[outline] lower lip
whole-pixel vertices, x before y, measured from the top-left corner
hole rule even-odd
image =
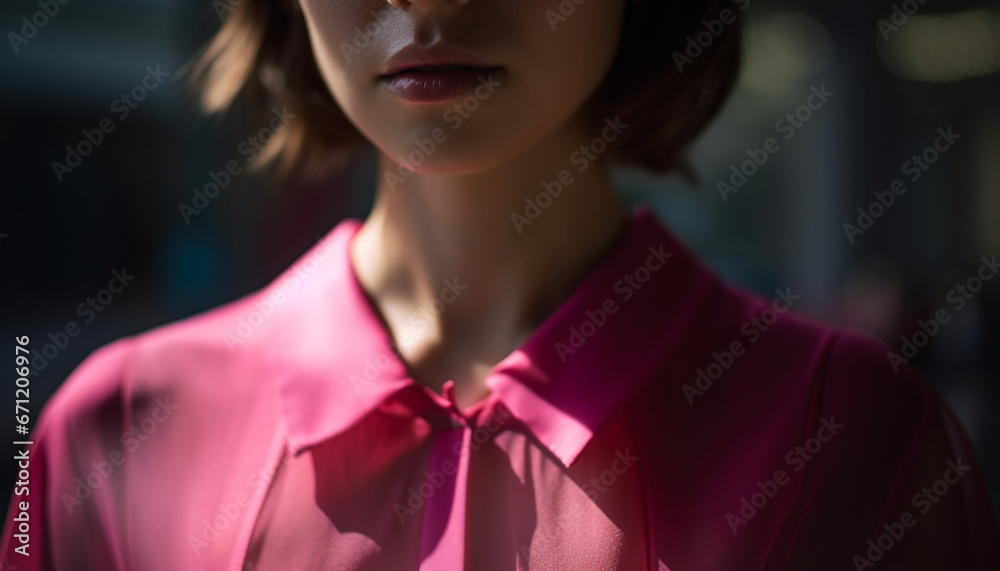
[[[454,99],[467,94],[489,78],[489,74],[496,74],[500,68],[470,68],[461,70],[447,71],[413,71],[390,76],[382,76],[381,81],[389,90],[407,101],[423,103],[439,102]]]

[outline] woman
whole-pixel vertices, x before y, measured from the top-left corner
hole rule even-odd
[[[683,169],[682,152],[719,109],[738,71],[743,2],[430,0],[405,2],[244,0],[220,6],[226,22],[195,72],[206,81],[205,104],[222,110],[242,88],[291,122],[271,140],[263,155],[296,170],[330,165],[336,154],[370,143],[380,156],[376,204],[366,221],[345,220],[268,287],[219,309],[113,343],[87,358],[46,407],[30,447],[30,556],[23,555],[12,508],[3,549],[20,569],[868,569],[997,569],[997,532],[983,480],[963,432],[943,402],[910,368],[887,362],[885,347],[860,336],[814,324],[788,313],[799,296],[788,288],[765,300],[722,283],[643,208],[629,213],[614,194],[608,160],[660,171]]]

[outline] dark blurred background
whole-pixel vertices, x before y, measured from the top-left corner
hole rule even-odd
[[[953,291],[1000,249],[1000,5],[939,0],[896,2],[879,1],[791,2],[752,1],[743,79],[724,111],[692,152],[699,185],[623,170],[618,184],[627,202],[648,204],[720,274],[768,297],[787,286],[802,296],[795,308],[826,322],[865,329],[897,351],[941,307],[952,317],[911,362],[951,405],[970,435],[991,488],[995,510],[1000,496],[1000,353],[1000,279],[988,282],[957,311]],[[31,422],[48,396],[88,353],[112,340],[202,311],[262,287],[344,217],[363,218],[371,204],[375,175],[373,157],[359,156],[344,173],[323,181],[277,185],[242,171],[200,213],[185,218],[179,210],[231,160],[245,161],[238,146],[261,128],[237,113],[221,119],[201,117],[177,72],[221,23],[211,3],[152,0],[67,0],[53,17],[43,17],[37,0],[8,0],[0,8],[0,27],[8,41],[0,50],[0,118],[6,134],[0,141],[0,334],[8,352],[15,336],[30,335],[36,374],[31,378]],[[735,191],[722,196],[717,186],[771,136],[781,147]],[[866,230],[858,224],[859,206],[866,210],[898,178],[908,187]],[[14,382],[8,373],[0,398],[0,433],[14,437]],[[0,493],[7,502],[16,472],[10,453],[0,465]],[[118,294],[95,297],[122,268],[135,278]],[[924,153],[949,126],[959,137],[947,151]],[[106,131],[85,157],[68,157],[67,145],[87,151],[85,129],[94,141],[104,119]],[[934,159],[914,182],[913,155]],[[826,93],[823,103],[802,109],[813,90]],[[77,336],[61,336],[70,321],[80,327]],[[864,231],[849,238],[845,222]],[[903,13],[919,6],[900,26]]]

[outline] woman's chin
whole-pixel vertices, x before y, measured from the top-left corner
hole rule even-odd
[[[407,178],[413,174],[445,176],[471,174],[487,171],[499,166],[517,154],[515,150],[492,148],[457,143],[450,148],[440,145],[436,147],[429,145],[421,147],[417,145],[392,151],[383,149],[382,153],[390,159],[383,168],[386,176],[395,175]]]

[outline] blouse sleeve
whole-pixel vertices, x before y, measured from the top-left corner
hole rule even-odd
[[[123,502],[124,459],[119,452],[126,422],[123,412],[123,374],[128,358],[129,339],[122,339],[95,351],[76,368],[43,408],[29,438],[34,443],[14,452],[19,458],[19,472],[5,522],[0,549],[3,559],[2,569],[17,569],[21,571],[79,569],[119,570],[127,568],[124,559],[125,531]]]
[[[807,469],[799,494],[803,501],[796,529],[797,537],[785,568],[874,569],[878,571],[911,570],[1000,571],[1000,535],[983,475],[967,436],[945,401],[907,364],[892,361],[889,348],[858,334],[841,332],[829,351],[825,377],[815,399],[814,418],[840,425],[838,434]]]
[[[863,554],[859,553],[853,560],[855,567],[865,569],[868,561],[882,569],[948,569],[958,571],[1000,571],[997,525],[984,477],[972,447],[962,427],[950,409],[936,393],[930,391],[920,428],[909,442],[903,462],[899,465],[876,526],[870,533]]]

